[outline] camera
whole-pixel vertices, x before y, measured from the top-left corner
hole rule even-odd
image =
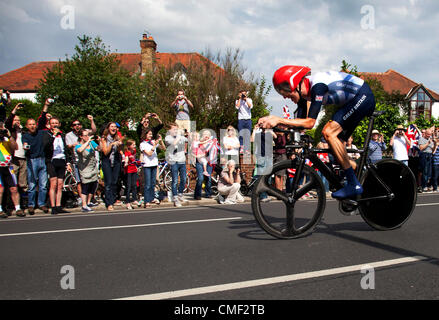
[[[23,146],[23,149],[28,150],[30,150],[30,146],[31,145],[27,144]]]

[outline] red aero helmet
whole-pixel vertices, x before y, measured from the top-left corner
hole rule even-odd
[[[288,92],[291,91],[291,92],[295,90],[300,82],[311,70],[310,68],[302,66],[288,66],[284,66],[278,69],[274,74],[273,79],[273,83],[274,87],[279,94],[279,90],[283,90]]]

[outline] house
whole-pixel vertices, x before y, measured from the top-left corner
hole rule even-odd
[[[129,71],[133,75],[138,74],[142,76],[149,70],[154,70],[158,67],[170,67],[179,72],[184,74],[185,69],[192,63],[200,64],[205,63],[211,63],[214,71],[218,74],[223,74],[224,70],[200,54],[198,53],[161,53],[157,51],[157,44],[153,38],[144,33],[140,43],[140,53],[116,53],[120,61],[122,67]],[[58,63],[58,61],[47,61],[43,62],[34,62],[12,71],[6,73],[0,76],[0,88],[4,88],[10,91],[12,99],[28,99],[36,102],[36,87],[38,86],[39,80],[43,79],[46,71]]]
[[[433,117],[439,118],[439,94],[425,87],[422,83],[418,83],[391,69],[390,69],[383,73],[370,73],[364,72],[360,73],[362,78],[372,78],[381,82],[385,91],[389,93],[396,91],[398,91],[405,96],[405,104],[410,107],[410,112],[409,121],[414,121],[417,117],[422,116],[429,120]]]

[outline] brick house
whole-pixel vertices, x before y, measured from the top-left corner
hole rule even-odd
[[[153,37],[143,34],[140,44],[140,53],[116,53],[120,61],[122,67],[129,71],[133,75],[144,75],[147,70],[154,70],[158,67],[171,67],[180,72],[184,72],[187,67],[192,63],[200,64],[203,63],[211,63],[216,73],[220,74],[224,73],[224,70],[203,56],[198,53],[162,53],[157,51],[157,44]],[[35,101],[36,94],[36,90],[39,80],[44,79],[44,73],[58,63],[58,61],[45,61],[43,62],[33,62],[20,68],[8,72],[0,76],[0,88],[4,88],[10,91],[12,99],[19,99],[23,98]]]
[[[364,78],[372,78],[381,82],[385,91],[389,93],[396,91],[398,91],[405,96],[405,102],[406,106],[410,106],[410,112],[409,121],[413,121],[418,117],[422,115],[429,120],[433,117],[439,118],[439,94],[425,87],[422,83],[418,83],[391,69],[390,69],[383,73],[371,73],[363,72],[359,74]]]

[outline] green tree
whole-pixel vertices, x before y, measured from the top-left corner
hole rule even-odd
[[[42,110],[42,108],[41,104],[32,101],[27,99],[12,99],[10,104],[8,105],[6,110],[7,112],[7,118],[11,112],[18,103],[20,103],[24,104],[24,108],[17,112],[17,115],[19,116],[23,127],[28,119],[31,118],[36,120],[40,115]]]
[[[193,59],[187,67],[182,65],[161,67],[153,73],[148,73],[143,81],[147,103],[162,118],[165,123],[173,122],[175,118],[175,110],[171,109],[170,104],[174,99],[179,89],[183,89],[187,97],[193,103],[194,107],[190,114],[191,120],[196,122],[198,130],[205,128],[214,129],[219,135],[219,130],[230,125],[237,126],[237,111],[235,107],[235,102],[241,89],[249,91],[249,96],[253,101],[252,117],[254,122],[261,117],[269,114],[269,109],[265,100],[270,89],[264,78],[257,79],[252,75],[245,77],[245,69],[242,64],[242,53],[238,50],[227,49],[223,55],[220,51],[215,55],[208,51],[199,56],[200,59]]]
[[[422,116],[418,116],[415,121],[410,122],[409,124],[414,124],[420,129],[425,129],[433,127],[433,126],[438,127],[439,127],[439,119],[437,119],[433,117],[430,120],[425,118],[424,115],[420,115]]]
[[[375,119],[374,128],[380,131],[383,135],[387,143],[390,141],[395,129],[398,125],[403,125],[407,123],[408,117],[407,113],[402,108],[404,104],[404,96],[397,92],[388,93],[384,89],[380,81],[375,79],[366,77],[365,79],[374,94],[376,102],[376,110],[387,112],[385,114]],[[354,142],[357,146],[361,146],[364,144],[364,140],[369,123],[369,118],[367,118],[362,120],[353,134]]]
[[[50,106],[49,112],[60,119],[64,129],[67,130],[72,120],[78,119],[87,124],[86,117],[89,114],[93,115],[98,126],[111,121],[122,123],[134,117],[138,119],[141,113],[140,108],[148,109],[137,77],[130,76],[129,72],[121,67],[116,55],[111,53],[99,37],[93,38],[84,35],[78,38],[79,44],[75,46],[75,52],[72,57],[58,63],[51,69],[46,72],[38,87],[37,100],[41,105],[49,97],[55,97],[55,103]]]

